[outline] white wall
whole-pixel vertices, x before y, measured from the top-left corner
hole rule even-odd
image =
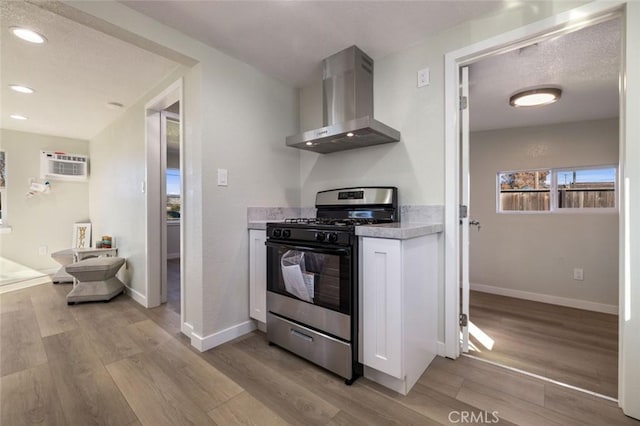
[[[374,106],[376,119],[400,131],[402,138],[401,142],[323,155],[304,151],[301,156],[301,181],[303,206],[313,206],[315,193],[319,190],[350,185],[397,185],[401,204],[444,204],[444,54],[479,41],[574,7],[585,2],[550,1],[546,2],[511,2],[508,9],[477,20],[467,22],[447,31],[438,34],[408,49],[375,60],[374,83]],[[322,126],[322,103],[320,83],[315,83],[302,89],[300,97],[302,131]],[[416,71],[429,66],[431,81],[430,85],[422,88],[416,88]]]
[[[93,225],[94,241],[96,236],[109,235],[114,236],[118,250],[118,255],[127,259],[127,269],[121,273],[124,282],[143,297],[147,296],[146,284],[147,280],[146,261],[146,196],[141,189],[146,177],[145,155],[145,103],[184,73],[184,68],[175,72],[153,90],[131,106],[116,120],[90,140],[91,165],[92,177],[90,184],[89,209]]]
[[[74,222],[85,222],[89,220],[88,199],[88,182],[67,182],[51,179],[51,192],[47,194],[40,194],[30,198],[24,197],[29,189],[29,178],[36,178],[40,184],[40,150],[60,151],[88,155],[88,141],[1,129],[0,134],[0,148],[6,152],[7,170],[7,204],[8,224],[12,229],[11,233],[0,234],[0,256],[7,258],[37,270],[49,270],[59,266],[50,256],[51,252],[71,248],[73,226]],[[38,255],[40,246],[47,246],[47,255]]]
[[[546,126],[475,132],[471,134],[470,143],[471,196],[470,207],[470,219],[480,221],[482,230],[470,229],[470,283],[490,286],[511,290],[530,292],[614,306],[618,305],[618,213],[523,214],[496,214],[496,173],[500,171],[545,168],[618,164],[618,118]],[[584,269],[584,281],[573,281],[573,271],[575,267]]]
[[[298,102],[296,90],[259,72],[250,66],[241,62],[114,2],[70,2],[74,7],[115,24],[119,27],[195,59],[198,63],[185,76],[183,106],[184,146],[184,176],[186,190],[183,196],[185,247],[185,320],[193,329],[192,344],[205,348],[218,339],[218,332],[248,322],[248,235],[245,210],[249,206],[300,206],[299,151],[285,147],[285,137],[298,131]],[[113,234],[122,234],[131,245],[123,254],[133,258],[132,286],[137,290],[144,288],[145,274],[139,270],[145,263],[142,231],[145,227],[144,206],[138,188],[144,169],[143,111],[136,106],[122,120],[104,132],[94,145],[105,151],[111,142],[119,152],[131,154],[118,186],[121,193],[111,192],[105,200],[95,201],[103,205],[118,203],[123,207],[117,218],[100,220],[102,226]],[[229,186],[221,187],[216,186],[216,171],[219,167],[229,169]],[[92,197],[92,213],[100,210]]]

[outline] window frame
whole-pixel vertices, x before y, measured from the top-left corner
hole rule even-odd
[[[498,171],[496,174],[496,213],[499,214],[591,214],[599,214],[618,213],[620,201],[619,186],[619,166],[614,164],[601,164],[603,165],[579,166],[557,167],[538,168]],[[558,172],[572,170],[596,170],[599,169],[615,169],[614,193],[615,193],[614,199],[615,207],[605,207],[589,208],[591,207],[576,208],[558,207]],[[550,210],[501,210],[500,199],[501,190],[500,185],[500,174],[523,172],[548,171],[551,173],[550,186]]]

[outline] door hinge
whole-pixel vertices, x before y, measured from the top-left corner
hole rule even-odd
[[[467,314],[460,314],[459,317],[459,325],[462,327],[466,327],[468,324],[468,319]]]
[[[464,205],[459,205],[459,217],[460,219],[467,218],[468,214],[468,206]]]
[[[460,110],[466,110],[468,106],[468,100],[467,96],[460,96]]]

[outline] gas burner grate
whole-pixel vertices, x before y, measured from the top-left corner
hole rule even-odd
[[[379,219],[367,218],[289,218],[284,221],[285,224],[298,224],[321,225],[347,226],[362,225],[367,225],[380,223]]]

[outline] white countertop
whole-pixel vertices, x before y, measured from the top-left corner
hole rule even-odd
[[[442,223],[428,223],[397,222],[395,223],[373,225],[362,225],[357,227],[355,232],[357,236],[365,237],[380,238],[395,239],[404,240],[442,232],[444,228]]]
[[[437,233],[444,231],[443,223],[432,223],[428,224],[422,223],[400,222],[395,223],[372,225],[361,225],[356,227],[356,236],[366,237],[396,239],[404,240]],[[275,222],[282,222],[282,220],[263,220],[259,221],[248,221],[248,229],[261,230],[266,230],[266,223]]]
[[[266,224],[269,223],[273,223],[282,222],[285,220],[280,220],[274,219],[276,220],[252,220],[248,221],[248,229],[261,230],[266,230]]]

